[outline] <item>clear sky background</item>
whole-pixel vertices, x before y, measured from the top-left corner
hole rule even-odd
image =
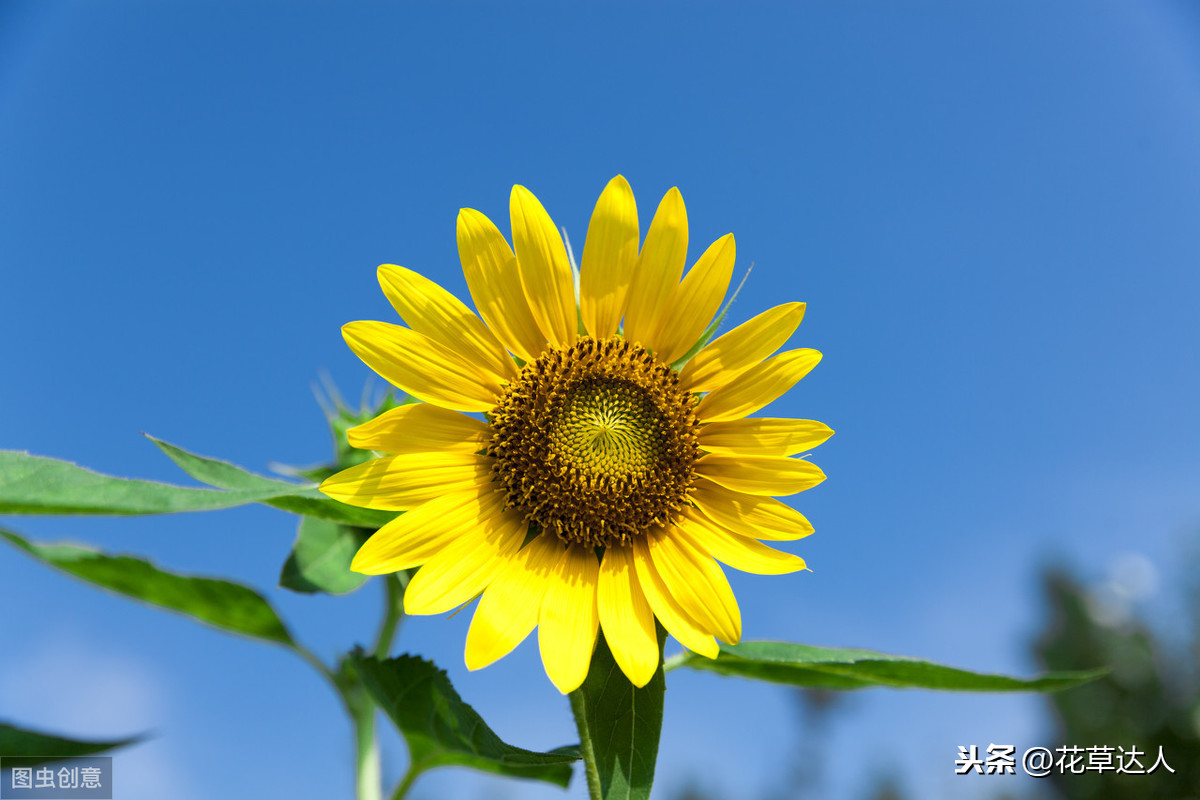
[[[795,547],[814,572],[784,577],[733,576],[747,636],[908,653],[983,671],[1035,672],[1026,643],[1039,624],[1038,570],[1060,559],[1099,581],[1118,563],[1148,563],[1159,580],[1141,610],[1169,629],[1178,618],[1184,541],[1200,520],[1200,302],[1200,14],[1183,2],[957,2],[750,4],[47,3],[0,3],[0,447],[65,458],[111,474],[187,483],[139,431],[266,473],[271,462],[306,464],[326,459],[329,444],[309,387],[322,367],[354,398],[370,373],[343,345],[338,326],[352,319],[394,319],[374,277],[384,261],[412,267],[466,297],[453,237],[457,209],[477,207],[506,230],[510,185],[528,185],[580,249],[594,200],[615,173],[630,179],[646,222],[664,191],[678,184],[689,208],[693,260],[710,240],[734,231],[740,267],[756,266],[729,319],[734,324],[786,299],[809,303],[792,345],[821,349],[826,360],[769,413],[824,420],[839,433],[813,454],[829,481],[791,500],[818,529]],[[352,793],[350,729],[332,692],[294,656],[93,590],[7,549],[0,550],[0,718],[97,738],[153,730],[153,740],[115,756],[119,798],[344,797]],[[1055,745],[1038,698],[873,691],[856,695],[823,744],[831,798],[859,798],[876,775],[895,774],[914,796],[983,797],[1028,783],[952,776],[957,744]],[[302,638],[326,658],[372,636],[381,604],[378,584],[338,599],[294,595],[275,587],[295,519],[264,507],[184,516],[113,520],[7,519],[4,524],[42,540],[72,539],[147,556],[171,570],[233,577],[267,592]],[[781,688],[680,672],[670,675],[657,796],[694,781],[735,800],[754,800],[781,784],[799,750],[793,705]],[[461,665],[466,615],[407,620],[398,646],[434,659],[504,739],[537,749],[575,741],[568,705],[544,676],[533,641],[479,674]],[[419,782],[417,797],[585,798],[579,779],[568,792],[446,770]],[[385,774],[403,771],[404,749],[390,739]]]

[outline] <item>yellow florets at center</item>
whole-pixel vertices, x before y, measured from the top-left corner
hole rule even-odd
[[[659,413],[641,388],[628,383],[597,381],[583,384],[566,398],[559,416],[551,428],[552,448],[565,462],[580,470],[617,478],[654,469],[664,449],[655,434],[660,425]]]
[[[651,528],[671,523],[685,504],[693,476],[693,464],[699,454],[693,394],[679,389],[677,374],[641,347],[616,336],[601,340],[585,337],[569,348],[550,348],[522,369],[519,378],[507,387],[490,419],[494,433],[487,452],[494,457],[494,474],[506,487],[510,505],[525,514],[529,521],[569,542],[597,545],[625,542]]]

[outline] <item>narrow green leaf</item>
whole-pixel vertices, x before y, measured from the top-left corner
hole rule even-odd
[[[242,492],[256,492],[263,495],[261,502],[284,511],[375,529],[394,518],[395,513],[355,507],[337,501],[324,495],[314,486],[299,485],[255,474],[225,461],[195,454],[147,434],[148,438],[187,474],[197,480],[220,489]]]
[[[0,451],[0,514],[84,514],[123,515],[154,514],[227,508],[266,500],[281,493],[279,488],[238,491],[221,491],[182,487],[147,481],[117,478],[90,471],[69,462],[12,451]],[[285,484],[290,492],[296,492],[296,487]]]
[[[637,688],[632,685],[614,661],[604,638],[599,636],[585,683],[570,696],[578,723],[582,714],[581,739],[585,754],[590,747],[592,755],[587,760],[594,764],[595,772],[589,771],[589,782],[597,782],[600,796],[608,800],[647,800],[651,791],[662,724],[665,686],[664,672],[661,666],[645,687]],[[665,635],[660,626],[659,633],[660,653]]]
[[[165,441],[148,434],[143,434],[161,450],[186,473],[197,480],[217,488],[229,490],[288,491],[299,489],[310,489],[315,487],[295,484],[255,474],[226,461],[197,455]]]
[[[470,706],[462,701],[445,672],[426,660],[408,655],[384,660],[368,657],[359,652],[350,659],[363,684],[404,735],[410,751],[413,774],[441,766],[455,765],[469,767],[506,776],[542,780],[565,787],[569,783],[572,763],[579,758],[578,749],[573,747],[542,753],[511,746],[502,741]]]
[[[139,742],[142,736],[110,741],[89,741],[68,739],[53,735],[21,728],[8,723],[0,723],[0,758],[15,758],[38,759],[37,763],[46,763],[69,757],[78,757],[92,755]],[[36,762],[24,761],[22,766],[34,766]]]
[[[360,587],[370,576],[350,571],[350,564],[354,556],[371,532],[367,529],[356,528],[313,517],[303,517],[300,523],[295,544],[282,569],[279,581],[281,587],[303,593],[322,592],[337,595],[349,593]]]
[[[672,667],[681,666],[728,675],[793,685],[834,689],[856,689],[876,686],[974,692],[1052,692],[1071,688],[1101,677],[1107,670],[1050,673],[1031,679],[973,672],[909,657],[889,655],[865,650],[826,648],[791,643],[760,641],[731,646],[722,645],[718,659],[710,659],[688,652],[673,660]]]
[[[284,624],[266,600],[254,590],[242,585],[221,580],[176,574],[159,569],[147,561],[132,556],[110,556],[93,549],[67,544],[40,544],[31,542],[12,532],[0,529],[0,536],[38,560],[80,579],[125,596],[181,613],[223,630],[290,646],[294,643]]]

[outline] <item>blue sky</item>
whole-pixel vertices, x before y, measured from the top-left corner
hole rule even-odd
[[[402,263],[466,297],[453,239],[456,210],[474,206],[506,228],[510,185],[528,185],[580,249],[595,196],[615,173],[628,177],[647,221],[663,192],[677,184],[688,204],[693,260],[707,243],[733,230],[741,266],[755,265],[730,322],[787,299],[809,303],[793,345],[821,349],[825,361],[769,413],[824,420],[839,432],[813,455],[830,480],[791,500],[818,528],[797,547],[814,572],[773,578],[733,575],[748,636],[896,651],[988,671],[1032,672],[1025,644],[1038,622],[1037,570],[1061,558],[1096,580],[1129,553],[1154,566],[1161,587],[1143,611],[1169,627],[1184,538],[1200,519],[1200,374],[1195,367],[1200,336],[1200,15],[1183,3],[1036,2],[976,3],[634,4],[5,3],[0,10],[0,340],[4,343],[0,447],[69,459],[111,474],[184,482],[140,431],[265,472],[271,462],[309,464],[327,457],[326,433],[308,388],[321,368],[355,397],[369,372],[343,345],[338,326],[352,319],[393,319],[373,275],[378,263]],[[89,589],[9,551],[0,551],[5,663],[0,666],[0,717],[97,736],[155,730],[154,740],[116,757],[120,797],[335,797],[351,792],[349,730],[331,693],[294,658]],[[825,745],[831,797],[858,798],[873,774],[894,773],[919,796],[987,796],[1005,785],[952,777],[957,744],[1053,745],[1036,698],[872,692],[855,696]],[[172,570],[231,576],[267,591],[304,639],[327,658],[370,636],[381,603],[376,585],[344,599],[300,597],[274,588],[295,524],[279,511],[253,508],[172,518],[6,520],[7,525],[45,540],[73,539],[148,556]],[[741,800],[780,784],[798,737],[785,693],[773,687],[678,673],[671,675],[658,785],[662,797],[691,778]],[[399,646],[435,659],[504,738],[531,748],[573,741],[569,709],[542,673],[533,643],[479,674],[462,667],[467,616],[407,620]],[[418,796],[561,798],[559,791],[451,771],[424,777]],[[394,741],[384,770],[397,776],[404,752]]]

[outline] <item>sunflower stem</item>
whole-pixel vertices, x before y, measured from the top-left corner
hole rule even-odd
[[[380,757],[375,731],[376,704],[365,691],[350,689],[342,691],[343,698],[353,720],[356,746],[356,776],[358,800],[382,800]],[[406,571],[386,576],[384,596],[385,608],[374,648],[374,656],[385,659],[390,653],[399,625],[403,618],[403,595],[410,576]],[[401,797],[406,793],[415,775],[407,775],[392,796]]]
[[[577,690],[569,694],[571,708],[575,718],[580,739],[580,747],[590,800],[604,800],[593,740],[587,718],[585,700],[582,690]]]
[[[356,772],[357,800],[382,800],[380,760],[375,733],[375,704],[364,696],[361,702],[355,703],[353,715],[356,749]]]
[[[392,645],[400,623],[404,617],[403,604],[404,593],[409,577],[406,571],[385,576],[385,614],[379,630],[374,649],[374,656],[381,658],[387,658],[390,653]]]
[[[407,795],[415,780],[420,773],[410,767],[410,768],[405,774],[403,778],[397,785],[391,795],[389,800],[403,800]]]

